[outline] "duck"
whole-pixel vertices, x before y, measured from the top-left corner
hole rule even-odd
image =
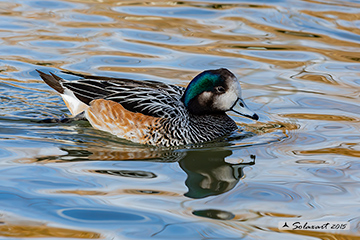
[[[203,143],[216,140],[230,134],[238,129],[236,122],[226,113],[232,111],[240,115],[257,121],[260,117],[247,107],[241,95],[241,86],[236,76],[226,68],[219,69],[207,70],[200,73],[193,78],[186,88],[181,86],[150,80],[138,80],[85,75],[72,73],[82,78],[78,80],[66,80],[50,72],[49,74],[36,70],[44,82],[60,94],[73,117],[83,115],[95,129],[101,130],[112,134],[120,138],[129,140],[135,143],[164,147],[170,147]]]

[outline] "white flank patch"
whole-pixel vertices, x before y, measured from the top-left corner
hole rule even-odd
[[[77,99],[73,92],[68,89],[65,88],[64,94],[61,94],[62,97],[68,108],[73,116],[75,116],[89,108],[89,106]]]

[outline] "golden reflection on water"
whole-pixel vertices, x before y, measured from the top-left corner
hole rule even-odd
[[[311,155],[328,154],[333,154],[342,155],[350,157],[360,157],[360,150],[352,149],[352,146],[355,146],[359,144],[351,143],[347,143],[349,144],[342,144],[341,146],[328,148],[324,148],[311,150],[295,151],[293,151],[297,154]]]
[[[281,114],[280,116],[288,118],[300,119],[315,120],[334,121],[338,122],[341,121],[351,121],[349,122],[355,121],[359,121],[359,119],[354,118],[345,116],[333,115],[318,114],[302,113],[293,113],[291,114]]]
[[[91,28],[96,29],[101,28],[105,29],[118,28],[131,29],[141,31],[161,31],[168,35],[174,34],[195,39],[203,39],[205,43],[180,45],[155,42],[150,39],[147,41],[127,38],[126,42],[142,44],[155,47],[165,47],[170,50],[195,54],[204,54],[225,57],[235,57],[269,64],[286,69],[304,66],[304,63],[326,57],[336,61],[359,62],[358,54],[351,49],[359,48],[360,44],[318,33],[315,38],[313,33],[306,34],[301,30],[297,32],[279,28],[266,23],[267,17],[273,17],[273,15],[265,16],[264,24],[253,21],[245,17],[225,17],[221,20],[231,23],[237,22],[262,32],[267,32],[266,36],[256,36],[244,34],[233,35],[221,32],[224,26],[214,24],[210,28],[194,19],[165,16],[158,17],[134,14],[116,11],[116,7],[139,6],[160,7],[180,7],[193,6],[193,3],[169,4],[159,1],[155,1],[151,4],[141,3],[109,1],[102,1],[101,5],[97,4],[90,5],[85,9],[74,9],[73,12],[90,16],[106,16],[108,22],[74,21],[70,17],[68,21],[64,20],[61,11],[32,15],[28,13],[25,18],[55,22],[58,28]],[[128,56],[140,58],[156,58],[156,56],[115,49],[102,51],[97,50],[101,45],[87,42],[95,38],[99,39],[113,37],[115,33],[105,32],[92,37],[72,36],[67,36],[63,34],[52,34],[52,29],[40,29],[36,32],[29,32],[1,38],[7,45],[17,45],[19,41],[45,40],[72,42],[80,44],[78,48],[69,49],[65,48],[56,50],[61,54],[71,54],[75,60],[82,57],[85,50],[87,56],[109,55],[118,56]],[[356,14],[337,12],[300,10],[296,15],[299,19],[304,20],[302,15],[315,17],[331,21],[328,15],[336,16],[337,21],[341,20],[348,21],[357,21],[360,17]],[[50,64],[54,67],[62,69],[63,61],[38,61],[19,56],[7,56],[11,59],[36,64]],[[310,45],[302,46],[298,44],[293,44],[291,40],[296,40],[301,36],[305,39],[319,43],[325,43],[332,48],[324,46],[319,48]],[[135,71],[144,71],[143,68],[135,67],[135,68],[112,66],[98,68],[100,70],[130,72]],[[272,10],[276,10],[276,6],[255,4],[252,7],[259,11],[263,8],[266,13]],[[227,4],[221,5],[224,10],[240,7],[249,7],[248,4]],[[358,29],[354,27],[345,27],[344,30],[357,34]],[[268,41],[276,38],[277,45],[265,43]],[[162,73],[160,77],[167,77],[170,71]],[[9,10],[10,16],[20,12]],[[284,12],[282,16],[286,21],[288,12]],[[68,1],[88,4],[90,2],[74,1]],[[185,27],[179,29],[179,22]],[[341,25],[337,24],[338,29],[342,29]],[[255,48],[263,50],[256,52]],[[210,3],[209,8],[214,8]]]
[[[72,238],[85,239],[104,239],[99,233],[76,230],[63,228],[53,227],[46,225],[33,226],[29,225],[20,225],[8,224],[0,225],[0,236],[4,237],[17,238],[69,238],[74,239]]]
[[[308,80],[310,81],[322,83],[329,84],[339,85],[339,83],[335,81],[331,75],[325,74],[327,75],[322,75],[307,73],[301,73],[303,74],[298,74],[297,76],[299,79]]]
[[[289,214],[284,213],[272,212],[260,212],[259,214],[263,216],[279,217],[280,218],[297,218],[301,216],[297,215]]]
[[[262,134],[271,133],[277,131],[281,131],[286,137],[290,131],[295,130],[299,128],[299,126],[300,125],[289,122],[285,122],[275,121],[276,122],[258,123],[252,124],[248,124],[243,126],[246,131],[253,132],[257,134]],[[289,116],[284,116],[287,117]]]

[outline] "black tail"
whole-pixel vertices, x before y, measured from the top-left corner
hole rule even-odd
[[[55,90],[61,94],[65,93],[64,92],[64,89],[60,83],[61,82],[66,82],[63,79],[57,76],[52,73],[50,73],[51,75],[45,73],[39,70],[35,70],[40,74],[40,76],[45,82],[46,83]]]

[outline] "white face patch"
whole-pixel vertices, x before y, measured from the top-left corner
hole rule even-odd
[[[227,91],[223,94],[217,96],[214,101],[213,106],[216,109],[223,111],[227,111],[231,109],[231,108],[241,96],[241,88],[240,84],[235,77],[231,80],[233,81],[229,81],[229,83]]]
[[[199,97],[199,102],[207,103],[210,98],[212,97],[213,93],[209,92],[204,92],[200,94]]]

